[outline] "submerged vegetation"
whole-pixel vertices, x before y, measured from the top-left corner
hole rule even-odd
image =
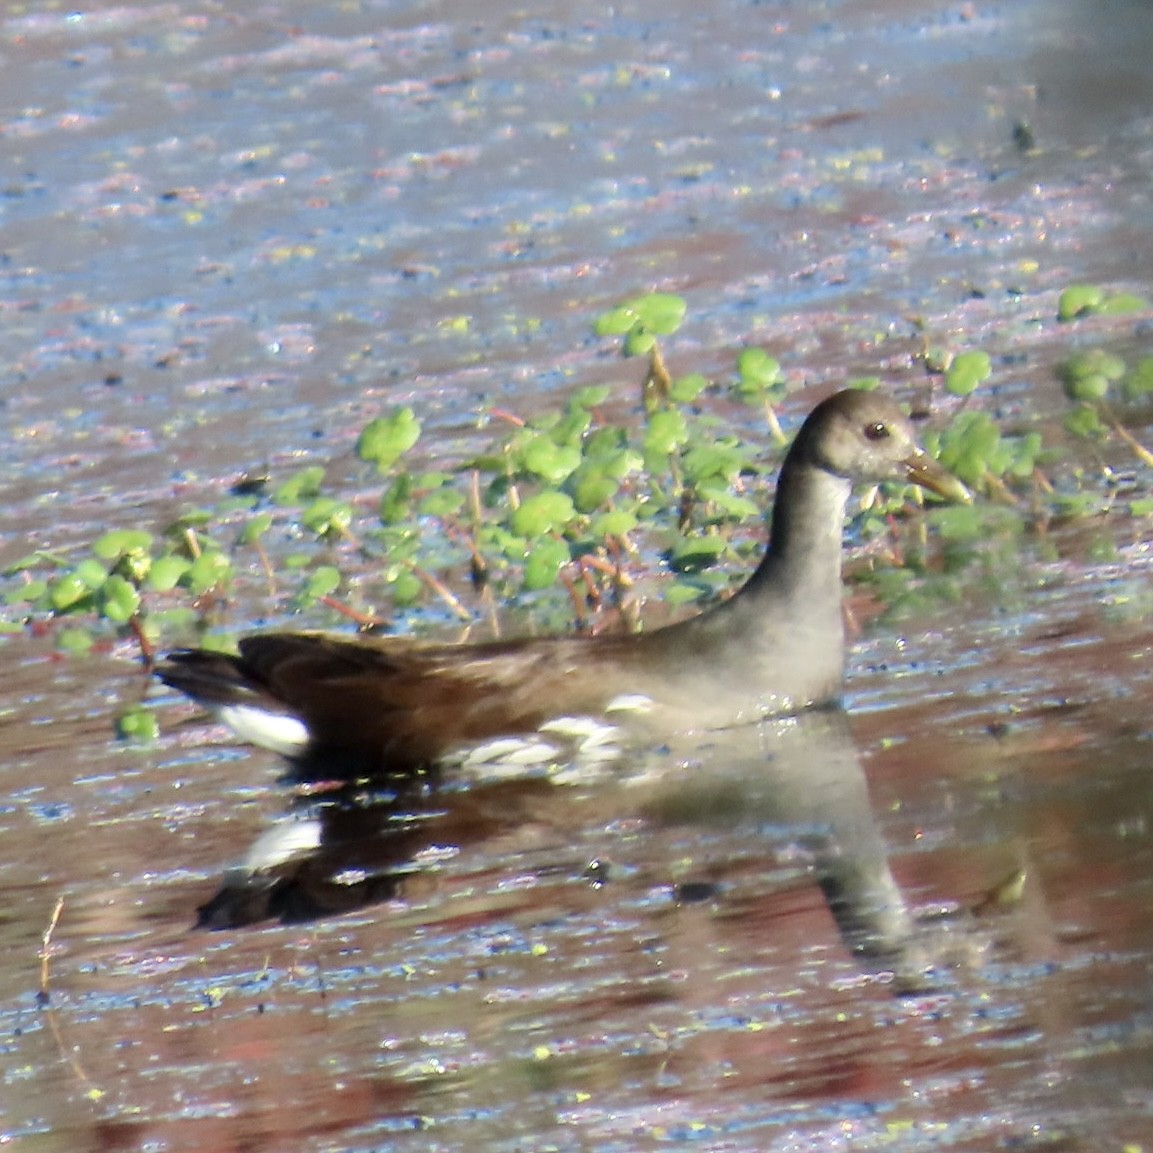
[[[256,580],[279,613],[342,614],[363,627],[383,626],[382,605],[392,613],[437,610],[468,623],[517,598],[551,605],[549,627],[637,628],[637,599],[628,591],[659,553],[671,575],[661,593],[670,605],[722,594],[745,577],[762,542],[767,479],[776,473],[786,441],[776,415],[788,385],[779,363],[761,347],[744,348],[726,381],[669,372],[662,345],[684,322],[685,301],[669,293],[652,293],[628,301],[595,319],[596,334],[620,340],[625,355],[642,359],[639,406],[608,384],[578,389],[557,408],[526,419],[497,409],[485,414],[492,442],[453,468],[419,468],[421,424],[413,410],[399,407],[368,422],[356,442],[366,485],[380,486],[373,514],[328,485],[324,468],[312,464],[285,477],[244,476],[213,506],[190,509],[160,531],[110,530],[73,553],[35,552],[7,568],[3,586],[6,631],[52,627],[61,648],[81,652],[111,630],[134,635],[147,659],[157,646],[190,640],[228,644],[227,634],[212,635],[228,599]],[[1037,429],[1009,430],[969,399],[995,374],[992,360],[982,349],[925,357],[926,368],[943,391],[960,400],[949,423],[925,433],[927,447],[986,500],[970,508],[935,508],[930,515],[945,541],[945,570],[968,561],[983,541],[1018,537],[1031,523],[1099,511],[1103,497],[1091,486],[1056,488],[1046,472],[1052,458]],[[1146,403],[1153,390],[1153,355],[1131,364],[1103,348],[1079,348],[1059,369],[1070,404],[1065,430],[1096,445],[1115,437],[1148,466],[1153,457],[1126,428],[1116,406]],[[916,539],[887,550],[888,564],[871,563],[859,577],[872,580],[886,604],[907,596],[925,572]],[[858,539],[890,538],[915,490],[899,486],[865,494],[855,513]],[[1079,284],[1061,294],[1057,320],[1073,325],[1084,317],[1147,308],[1140,299]],[[742,423],[716,414],[749,405],[764,418],[772,443],[747,440]],[[1129,511],[1153,514],[1153,500],[1138,496]],[[875,377],[850,383],[875,388]]]

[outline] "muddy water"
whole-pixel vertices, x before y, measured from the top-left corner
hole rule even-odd
[[[1152,1144],[1149,530],[1120,503],[1112,515],[988,549],[958,576],[948,609],[915,607],[866,625],[851,654],[848,732],[761,733],[747,746],[695,750],[706,778],[636,770],[636,781],[557,790],[516,783],[447,794],[407,825],[364,799],[332,819],[324,852],[215,910],[258,927],[194,933],[189,927],[258,838],[282,823],[310,835],[269,758],[235,748],[166,699],[162,740],[144,751],[115,743],[109,717],[145,691],[125,643],[80,659],[58,657],[52,635],[8,638],[2,653],[0,1139],[26,1149],[606,1149],[1138,1149]],[[1147,68],[1153,13],[1138,3],[720,3],[502,11],[457,4],[8,6],[0,17],[3,195],[0,202],[2,399],[0,561],[88,539],[96,525],[162,524],[175,508],[216,495],[245,467],[343,462],[351,491],[372,489],[346,462],[355,432],[382,403],[412,403],[426,423],[429,459],[457,460],[483,403],[526,409],[577,384],[635,377],[588,333],[596,309],[652,285],[685,292],[691,315],[673,350],[679,368],[724,374],[743,341],[770,346],[794,384],[790,420],[834,380],[877,371],[924,398],[917,316],[934,344],[992,352],[997,416],[1043,423],[1058,449],[1054,475],[1105,486],[1097,457],[1055,431],[1063,403],[1051,370],[1072,340],[1107,339],[1148,354],[1148,316],[1096,321],[1072,336],[1053,322],[1057,291],[1076,280],[1153,294],[1153,85]],[[953,964],[940,985],[901,996],[882,974],[930,957]],[[234,629],[275,614],[255,581],[229,610]],[[1107,448],[1118,493],[1147,496],[1150,476]],[[38,1003],[41,935],[60,897],[46,1009]],[[990,900],[1013,875],[1025,876],[1019,900]]]

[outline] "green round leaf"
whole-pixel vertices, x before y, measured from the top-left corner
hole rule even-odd
[[[309,576],[303,592],[304,596],[311,599],[318,599],[332,594],[339,586],[341,582],[341,574],[335,567],[324,565],[317,568]]]
[[[700,499],[707,501],[722,512],[731,517],[742,520],[755,518],[761,514],[761,509],[756,503],[734,492],[718,477],[713,477],[698,486],[697,494]]]
[[[1042,450],[1042,438],[1039,432],[1034,431],[1011,440],[1012,456],[1006,470],[1019,479],[1031,476],[1035,470],[1037,458]]]
[[[675,546],[670,556],[670,563],[674,570],[682,572],[692,572],[714,565],[727,547],[727,543],[723,537],[715,535],[682,538]]]
[[[159,592],[169,591],[175,587],[186,574],[191,565],[190,561],[183,557],[175,555],[167,555],[158,558],[154,561],[147,576],[147,583],[150,588]]]
[[[686,301],[676,294],[654,292],[630,301],[626,306],[634,311],[640,323],[648,332],[658,335],[668,335],[677,331],[683,320],[686,310]]]
[[[17,584],[4,592],[4,602],[9,605],[24,604],[31,604],[48,596],[49,584],[45,578],[39,578]]]
[[[1077,354],[1062,364],[1058,370],[1067,396],[1074,401],[1083,402],[1100,401],[1106,397],[1111,382],[1119,379],[1124,375],[1126,367],[1122,359],[1098,347]]]
[[[9,576],[41,568],[45,563],[51,559],[50,554],[35,552],[19,559],[6,566],[2,571],[4,576]]]
[[[74,574],[82,580],[88,589],[94,591],[103,586],[109,575],[109,571],[105,565],[94,558],[85,558],[75,567]]]
[[[620,481],[640,469],[644,463],[642,454],[628,446],[618,428],[601,429],[589,437],[585,445],[584,461],[577,475],[590,468]]]
[[[146,552],[150,549],[153,539],[152,534],[144,530],[132,529],[123,529],[107,532],[92,545],[92,551],[95,556],[105,560],[115,560],[124,554]]]
[[[592,523],[590,529],[591,535],[598,538],[607,536],[624,537],[636,527],[638,523],[637,516],[626,510],[620,509],[607,512],[595,518]]]
[[[656,344],[656,338],[649,332],[639,328],[631,331],[625,340],[624,351],[627,356],[648,355]]]
[[[1153,355],[1142,359],[1124,379],[1124,390],[1126,398],[1131,401],[1139,400],[1153,392]]]
[[[705,594],[705,589],[698,585],[678,580],[672,583],[663,593],[662,600],[667,604],[674,607],[679,605],[692,603],[701,599]]]
[[[1063,423],[1065,428],[1073,435],[1090,439],[1096,439],[1102,437],[1107,431],[1102,422],[1095,406],[1091,404],[1083,403],[1078,405],[1065,416]]]
[[[567,543],[555,538],[547,537],[531,547],[525,559],[524,572],[524,585],[527,590],[537,590],[549,587],[554,583],[562,567],[569,562],[571,554]]]
[[[1147,310],[1150,306],[1146,299],[1131,293],[1123,292],[1108,296],[1095,311],[1102,315],[1123,315]]]
[[[782,382],[781,367],[778,361],[760,347],[749,347],[742,350],[737,359],[737,370],[742,386],[760,391],[768,390]]]
[[[148,709],[138,707],[129,710],[119,716],[116,721],[116,732],[120,739],[143,742],[153,742],[159,735],[159,723],[154,713]]]
[[[624,430],[617,426],[605,426],[592,431],[585,440],[583,446],[584,455],[586,459],[598,458],[607,455],[626,449],[628,445],[628,437]]]
[[[424,593],[424,584],[409,568],[402,566],[396,566],[387,576],[391,598],[396,605],[404,606],[416,603]]]
[[[329,497],[319,497],[302,512],[301,521],[311,531],[319,535],[341,534],[347,530],[352,521],[353,511],[349,505]]]
[[[730,483],[748,464],[745,452],[731,445],[715,444],[696,444],[685,453],[682,462],[685,479],[692,483],[698,483],[713,478],[720,478]]]
[[[1104,297],[1104,293],[1098,286],[1088,285],[1072,285],[1061,293],[1058,304],[1057,319],[1064,322],[1089,314],[1097,309]]]
[[[939,452],[941,463],[969,486],[979,485],[989,471],[996,473],[995,459],[1001,450],[1001,435],[997,424],[985,412],[962,412],[941,435]]]
[[[272,515],[268,513],[259,513],[250,517],[245,524],[239,538],[241,545],[252,545],[269,530],[272,524]]]
[[[1089,350],[1073,359],[1070,363],[1074,366],[1073,371],[1085,374],[1101,374],[1111,381],[1121,379],[1126,370],[1126,364],[1122,358],[1103,349],[1098,348]]]
[[[279,486],[274,493],[272,499],[278,505],[294,505],[313,498],[318,494],[325,475],[325,469],[320,466],[309,466],[299,470]]]
[[[402,408],[370,422],[362,431],[357,443],[356,450],[361,459],[376,464],[380,470],[387,469],[416,444],[421,432],[421,425],[410,408]]]
[[[228,581],[231,575],[231,564],[227,556],[217,550],[211,550],[203,553],[192,561],[185,578],[186,586],[196,595],[200,595]]]
[[[622,335],[630,331],[637,322],[636,312],[627,306],[621,306],[598,315],[594,323],[594,332],[600,337]]]
[[[465,503],[465,495],[450,488],[442,488],[429,493],[420,501],[419,508],[421,515],[439,517],[453,516],[459,513]]]
[[[548,533],[563,530],[575,515],[575,507],[571,498],[566,494],[554,491],[547,491],[527,498],[512,515],[511,526],[514,533],[526,538],[533,539]]]
[[[200,529],[211,523],[214,519],[214,514],[210,509],[198,508],[185,511],[165,529],[165,535],[182,535],[186,529]]]
[[[991,375],[991,363],[988,354],[980,350],[974,350],[961,353],[954,358],[946,374],[946,387],[950,394],[959,397],[967,396],[974,392],[979,385]]]
[[[538,476],[550,484],[557,484],[572,474],[581,463],[581,453],[579,449],[569,445],[556,443],[550,436],[538,434],[529,438],[522,446],[519,454],[521,463],[525,470]]]
[[[1109,379],[1104,375],[1097,372],[1078,376],[1066,382],[1066,392],[1070,399],[1081,402],[1093,402],[1102,400],[1107,396],[1109,388]]]
[[[685,443],[688,437],[687,423],[681,411],[665,409],[656,412],[650,417],[646,431],[644,445],[646,454],[668,455]]]
[[[599,466],[585,464],[576,474],[571,485],[571,491],[576,509],[583,513],[589,513],[604,506],[619,490],[620,484],[618,480],[608,474]]]
[[[140,596],[136,587],[122,576],[113,573],[105,583],[102,589],[102,612],[106,618],[120,624],[127,623],[140,609]]]
[[[429,490],[441,488],[451,484],[455,478],[453,473],[442,471],[430,471],[417,474],[413,478],[415,487],[419,490]]]
[[[49,590],[49,599],[52,609],[57,612],[65,612],[80,605],[84,600],[92,595],[92,589],[86,581],[74,571],[64,575],[51,583]]]
[[[676,403],[684,404],[694,402],[708,386],[709,382],[706,377],[699,373],[695,373],[679,377],[673,380],[670,390],[670,397]]]
[[[588,410],[602,405],[612,395],[612,388],[607,385],[591,385],[580,389],[571,397],[569,402],[570,406]]]

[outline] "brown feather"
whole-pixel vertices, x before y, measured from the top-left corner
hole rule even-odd
[[[432,765],[456,748],[495,737],[535,732],[549,717],[600,712],[618,694],[627,690],[625,668],[635,663],[636,647],[631,638],[549,638],[495,642],[471,646],[423,644],[396,638],[341,638],[309,633],[269,633],[242,638],[239,657],[196,651],[173,652],[158,673],[165,682],[210,705],[248,703],[303,719],[311,735],[310,761],[339,763],[360,773],[412,770]],[[598,676],[578,675],[594,648]]]

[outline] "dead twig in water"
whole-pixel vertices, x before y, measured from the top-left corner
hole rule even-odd
[[[51,940],[60,918],[66,900],[62,895],[57,898],[47,926],[42,935],[42,945],[39,953],[40,965],[40,986],[38,996],[39,1004],[47,1005],[50,999],[49,984],[49,965],[51,953]]]
[[[65,1045],[55,1013],[50,1004],[50,962],[52,939],[59,922],[66,899],[61,895],[57,899],[41,939],[40,957],[40,985],[37,997],[38,1004],[45,1008],[48,1024],[59,1051],[72,1070],[77,1079],[85,1086],[85,1095],[91,1100],[98,1100],[104,1095],[104,1091],[92,1083],[76,1056]]]
[[[438,577],[417,565],[410,565],[411,570],[415,576],[431,589],[460,620],[471,623],[473,619],[473,615],[448,588]]]
[[[356,623],[360,629],[365,630],[383,627],[387,622],[371,613],[362,612],[345,603],[330,596],[326,595],[318,598],[318,602]]]

